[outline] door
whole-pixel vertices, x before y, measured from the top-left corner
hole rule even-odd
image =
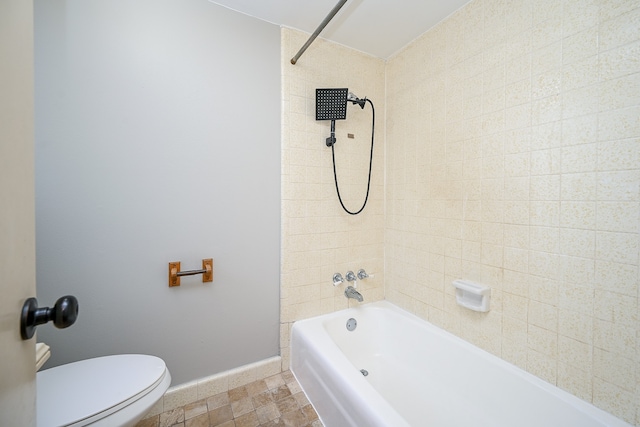
[[[0,7],[0,426],[36,426],[35,405],[36,392],[35,373],[35,338],[24,342],[20,337],[20,314],[23,303],[28,297],[35,296],[35,252],[33,118],[33,2],[22,0],[0,0]]]

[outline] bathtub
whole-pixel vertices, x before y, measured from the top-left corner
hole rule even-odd
[[[472,427],[490,426],[495,427],[631,427],[627,423],[528,373],[387,302],[381,301],[294,323],[291,335],[291,370],[318,414],[325,427],[423,427]],[[347,330],[348,319],[356,319],[357,327],[351,331]]]

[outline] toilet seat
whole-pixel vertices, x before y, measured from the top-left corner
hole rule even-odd
[[[140,418],[164,394],[171,380],[170,375],[163,360],[154,356],[132,354],[108,356],[84,360],[37,372],[37,423],[38,427],[55,426],[81,426],[97,422],[124,410],[141,412]],[[146,407],[139,408],[134,403],[145,400]],[[106,425],[116,425],[113,419]]]

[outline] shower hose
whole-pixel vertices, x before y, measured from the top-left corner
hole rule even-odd
[[[367,204],[370,188],[372,165],[374,142],[375,116],[375,109],[373,104],[371,100],[365,98],[365,102],[366,100],[371,105],[372,111],[372,120],[371,143],[369,163],[368,179],[367,186],[366,195],[362,207],[358,210],[354,212],[349,210],[344,204],[340,194],[336,170],[336,166],[334,144],[331,145],[332,153],[333,166],[334,178],[336,189],[339,201],[344,211],[351,215],[356,215],[362,212]]]

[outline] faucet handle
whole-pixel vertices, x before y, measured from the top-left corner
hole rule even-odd
[[[344,282],[344,279],[340,273],[335,273],[333,276],[333,286],[337,286]]]
[[[361,280],[365,279],[369,277],[373,277],[373,275],[368,275],[364,269],[359,269],[357,273],[357,277]]]
[[[348,271],[345,277],[348,282],[352,282],[356,280],[356,276],[353,271]]]

